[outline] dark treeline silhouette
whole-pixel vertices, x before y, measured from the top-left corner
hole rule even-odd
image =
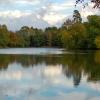
[[[73,15],[73,19],[67,19],[60,28],[54,27],[49,27],[44,30],[31,27],[25,26],[21,27],[21,29],[15,32],[13,32],[8,30],[6,25],[0,25],[0,46],[1,48],[8,47],[61,47],[69,49],[100,49],[100,16],[98,15],[92,15],[87,17],[88,21],[86,22],[82,22],[81,14],[80,14],[78,10],[74,10]]]

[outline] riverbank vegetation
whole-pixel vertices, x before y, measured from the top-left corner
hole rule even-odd
[[[8,47],[61,47],[69,49],[100,49],[100,16],[98,15],[92,15],[87,17],[87,21],[85,22],[83,22],[80,14],[78,10],[74,10],[73,15],[73,19],[67,19],[60,28],[54,27],[49,27],[44,30],[31,27],[25,26],[21,27],[21,29],[15,32],[10,31],[8,30],[6,25],[0,25],[0,46],[1,48]]]

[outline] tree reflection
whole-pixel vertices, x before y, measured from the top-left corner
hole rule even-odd
[[[0,55],[0,70],[5,70],[7,69],[9,64],[14,63],[18,63],[22,65],[22,67],[26,68],[27,67],[34,67],[34,66],[39,64],[43,64],[43,63],[50,66],[51,64],[51,66],[62,65],[63,69],[63,73],[65,74],[67,78],[73,78],[73,83],[76,88],[80,83],[81,81],[82,74],[87,75],[87,81],[99,81],[100,79],[100,51],[98,51],[94,53],[79,54],[79,53],[70,54],[54,55],[40,55],[42,56],[38,55]]]

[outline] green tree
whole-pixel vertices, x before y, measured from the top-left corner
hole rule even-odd
[[[9,40],[9,32],[6,25],[0,25],[0,47],[7,47]]]
[[[30,35],[30,46],[41,47],[41,46],[45,46],[45,36],[42,30],[36,30],[35,33]]]
[[[96,48],[100,49],[100,36],[97,36],[95,39]]]
[[[100,34],[100,16],[94,15],[89,16],[87,17],[88,21],[89,22],[85,22],[84,24],[87,30],[87,43],[88,47],[86,48],[95,49],[96,47],[95,40]]]
[[[86,37],[86,29],[83,24],[79,23],[76,23],[72,25],[70,29],[71,30],[61,30],[63,45],[64,43],[64,47],[66,47],[70,49],[79,49],[86,48],[85,43],[86,39],[85,41]]]
[[[58,27],[49,27],[45,29],[45,34],[47,42],[47,46],[52,47],[52,46],[55,47],[61,47],[62,45],[61,39],[61,35],[59,31],[60,30],[56,28]]]
[[[61,39],[63,47],[68,49],[71,48],[72,44],[73,40],[72,42],[72,35],[66,30],[68,29],[63,28],[62,27],[59,31],[61,35]]]
[[[68,18],[63,24],[62,27],[69,29],[73,24],[73,21],[72,20]]]
[[[9,40],[10,39],[8,46],[13,47],[17,47],[18,45],[18,38],[20,37],[17,37],[16,33],[12,32],[10,32]]]
[[[74,10],[73,17],[74,23],[81,23],[82,21],[81,15],[80,14],[78,10]]]
[[[86,48],[85,40],[86,38],[86,29],[83,24],[79,23],[74,23],[76,24],[72,25],[70,32],[71,33],[73,38],[72,38],[74,46],[73,48],[77,48],[81,49],[82,48]]]

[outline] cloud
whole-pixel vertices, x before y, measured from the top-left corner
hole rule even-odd
[[[38,5],[40,2],[40,0],[18,0],[16,1],[15,2],[15,3],[28,5]]]
[[[91,8],[93,7],[93,4],[90,3],[86,8],[81,8],[80,11],[82,17],[85,22],[87,20],[87,16],[92,15],[96,15],[94,14],[99,15],[100,15],[100,10],[99,9],[95,9]]]
[[[7,17],[0,17],[0,24],[6,24],[8,28],[9,29],[14,31],[18,30],[23,26],[29,26],[29,27],[33,26],[35,28],[42,28],[43,29],[49,26],[49,24],[45,21],[41,19],[40,19],[37,17],[38,15],[31,14],[33,15],[24,16],[18,17],[20,18],[12,17],[14,18],[10,17],[9,18]]]
[[[64,75],[62,65],[57,65],[53,66],[51,65],[39,64],[31,66],[27,68],[22,67],[22,65],[20,64],[16,64],[16,61],[15,63],[9,64],[8,68],[6,71],[4,70],[1,71],[0,76],[0,99],[4,98],[9,99],[11,96],[12,100],[13,98],[17,100],[32,100],[34,97],[34,100],[75,100],[73,99],[77,98],[77,100],[100,100],[100,96],[97,94],[100,94],[100,92],[99,91],[95,91],[94,88],[93,89],[89,83],[89,85],[87,88],[87,83],[84,83],[84,86],[82,85],[77,88],[74,88],[73,85],[73,80],[68,78]],[[98,84],[99,86],[99,83]],[[97,93],[94,93],[95,92]]]
[[[0,0],[0,3],[4,4],[2,3],[6,4],[4,3],[14,3],[19,2],[20,3],[33,2],[38,2],[43,0]]]
[[[56,11],[64,10],[74,7],[74,2],[70,1],[71,2],[66,2],[60,3],[62,4],[56,3],[51,5],[51,10]]]
[[[72,9],[72,5],[74,8],[74,3],[70,1],[71,2],[67,1],[68,2],[65,1],[62,3],[57,2],[59,3],[50,3],[52,2],[48,3],[46,4],[48,5],[43,6],[41,9],[38,17],[42,19],[48,23],[48,24],[52,26],[53,25],[59,26],[59,24],[61,24],[66,18],[67,17],[69,16],[67,12],[67,9],[68,11],[71,7]]]
[[[47,14],[43,17],[43,21],[44,19],[47,23],[48,21],[48,24],[52,25],[56,25],[59,21],[60,22],[66,18],[66,15],[62,14],[52,13],[54,12]]]
[[[86,17],[91,14],[98,14],[98,11],[94,10],[89,10],[90,8],[86,8],[86,10],[82,9],[79,8],[81,8],[80,5],[75,8],[74,3],[75,5],[75,0],[44,0],[0,0],[0,24],[7,24],[8,28],[11,30],[18,30],[21,26],[25,25],[30,26],[41,28],[44,28],[50,26],[55,26],[59,27],[64,21],[64,20],[70,16],[72,16],[73,12],[74,9],[79,9],[84,20],[85,19],[86,21]],[[93,5],[91,3],[90,7]]]
[[[8,10],[6,11],[0,11],[0,17],[7,18],[5,17],[9,18],[7,17],[12,18],[19,18],[25,16],[23,17],[31,15],[31,12],[22,12],[19,10],[12,11]]]

